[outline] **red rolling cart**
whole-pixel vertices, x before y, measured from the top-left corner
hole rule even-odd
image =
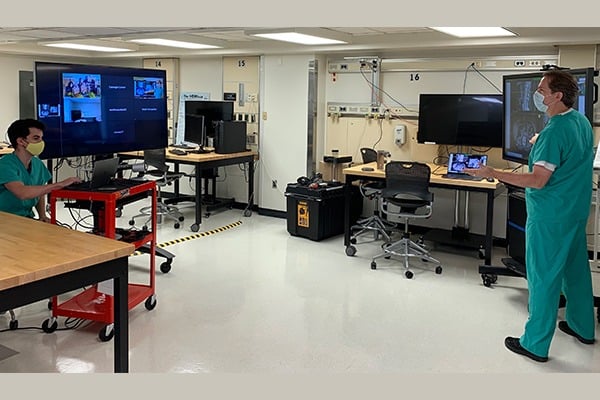
[[[122,232],[119,239],[135,244],[136,249],[146,245],[150,247],[150,255],[155,254],[156,246],[156,204],[157,198],[156,185],[154,181],[137,181],[121,179],[114,182],[114,187],[109,190],[102,190],[62,189],[51,192],[49,200],[51,217],[51,222],[56,224],[56,204],[59,199],[65,200],[65,207],[91,210],[94,218],[94,228],[92,233],[102,235],[113,239],[117,237],[117,231]],[[60,303],[57,296],[53,297],[49,306],[52,311],[52,317],[43,321],[42,328],[46,333],[54,332],[58,326],[57,317],[61,316],[86,319],[101,322],[106,324],[99,332],[100,341],[108,341],[114,336],[113,317],[114,299],[109,290],[99,288],[103,284],[98,284],[89,288],[67,300]],[[151,230],[147,231],[120,230],[116,228],[116,210],[125,205],[148,197],[151,196],[152,212]],[[155,257],[150,256],[149,283],[128,283],[128,310],[145,301],[145,309],[152,310],[156,306],[155,285]]]

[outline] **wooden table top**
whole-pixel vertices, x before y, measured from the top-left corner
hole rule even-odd
[[[12,147],[8,148],[6,144],[1,144],[0,147],[1,145],[0,151],[0,155],[3,155],[12,153],[14,149]]]
[[[430,178],[430,183],[433,183],[443,185],[455,185],[488,189],[496,189],[502,183],[497,180],[493,182],[489,182],[485,180],[477,181],[442,178],[442,173],[438,171],[442,169],[445,173],[445,167],[433,164],[434,163],[426,163],[430,168],[432,172]],[[360,176],[376,178],[381,179],[385,178],[385,171],[382,169],[377,169],[376,161],[371,163],[355,165],[351,167],[345,168],[342,170],[344,175],[349,174]],[[373,171],[362,171],[363,166],[373,168]],[[437,168],[438,172],[433,173]]]
[[[7,289],[92,265],[130,255],[136,250],[132,244],[51,224],[3,212],[0,212],[0,257],[1,261],[0,270],[0,290]]]
[[[246,156],[253,155],[256,160],[259,153],[253,150],[249,151],[225,154],[213,153],[215,152],[198,154],[194,153],[189,153],[185,155],[178,155],[170,153],[168,147],[166,157],[169,160],[173,160],[201,162],[221,160],[229,159],[238,157],[242,156]],[[133,151],[131,152],[127,152],[117,153],[119,154],[142,158],[143,158],[144,151]]]

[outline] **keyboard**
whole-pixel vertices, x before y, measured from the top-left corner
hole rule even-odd
[[[173,149],[169,149],[169,153],[177,155],[187,155],[188,153],[187,151],[176,148],[171,148]]]
[[[209,150],[200,148],[200,149],[189,150],[188,153],[195,154],[203,154],[212,153],[212,150]]]
[[[91,189],[91,181],[81,181],[83,182],[75,183],[74,183],[63,188],[65,190],[80,190]]]
[[[442,175],[442,178],[451,179],[458,179],[474,181],[481,181],[485,178],[479,177],[466,174],[461,174],[449,173],[447,174]]]

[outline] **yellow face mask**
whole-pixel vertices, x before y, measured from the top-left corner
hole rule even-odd
[[[26,147],[27,151],[34,156],[39,156],[43,151],[45,147],[45,142],[43,141],[39,141],[41,142],[33,143],[28,143]]]

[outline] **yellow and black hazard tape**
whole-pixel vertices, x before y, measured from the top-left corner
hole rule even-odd
[[[162,248],[180,243],[191,240],[197,239],[208,236],[228,230],[238,226],[242,224],[242,221],[236,221],[236,222],[208,231],[196,233],[185,237],[179,238],[161,243],[156,244],[157,247]],[[141,255],[146,253],[140,251],[136,251],[131,255],[134,256]]]

